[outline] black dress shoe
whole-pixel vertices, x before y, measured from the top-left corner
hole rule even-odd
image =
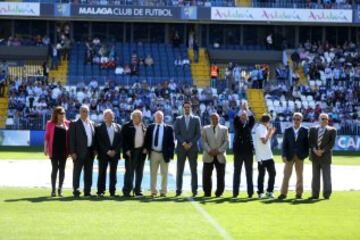
[[[140,192],[141,193],[136,193],[134,194],[136,198],[137,197],[144,197],[144,195]]]
[[[330,196],[324,196],[325,201],[326,200],[329,200],[330,198]]]
[[[95,196],[90,193],[86,193],[85,195],[84,193],[84,197],[93,197]]]
[[[253,194],[248,194],[248,198],[251,199],[253,196]]]
[[[282,194],[281,193],[278,197],[278,200],[282,200],[286,199],[286,195]]]
[[[166,197],[166,194],[162,193],[161,195],[160,193],[160,197]]]
[[[296,194],[295,198],[298,199],[302,199],[302,196],[300,194]]]
[[[129,193],[123,193],[123,196],[127,198],[130,198],[131,197]]]
[[[104,196],[104,193],[98,193],[98,197],[101,198],[105,197]]]
[[[58,195],[59,197],[63,197],[63,194],[62,189],[59,188],[58,191]]]
[[[215,195],[217,199],[218,198],[222,196],[222,194],[217,194]]]
[[[51,197],[56,197],[56,195],[55,191],[52,191],[51,193]]]
[[[182,192],[180,191],[176,191],[176,195],[174,196],[178,197],[181,196]]]
[[[74,190],[73,195],[75,198],[79,198],[81,194],[80,191],[75,191]]]
[[[238,194],[233,194],[233,198],[237,198],[238,196]]]
[[[312,196],[307,199],[309,200],[318,200],[320,198],[318,197]]]
[[[192,196],[194,199],[197,195],[197,193],[193,193]]]
[[[204,197],[211,197],[211,194],[204,194]]]

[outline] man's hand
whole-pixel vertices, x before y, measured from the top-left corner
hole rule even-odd
[[[272,135],[276,132],[276,128],[274,127],[270,127],[269,130],[271,135]]]
[[[110,155],[112,155],[112,151],[110,150],[109,150],[108,149],[107,154],[109,157],[113,157]]]
[[[287,162],[287,158],[283,156],[282,159],[285,164]]]
[[[148,154],[148,153],[147,149],[143,149],[142,153],[144,154]]]
[[[248,106],[247,102],[243,102],[241,106],[241,109],[247,111],[248,111]]]
[[[218,150],[216,149],[212,149],[209,151],[209,155],[214,157],[218,155]]]
[[[126,150],[126,155],[129,157],[131,157],[131,151],[129,149],[127,152]]]
[[[74,153],[72,155],[71,153],[71,158],[75,161],[77,159],[77,155],[78,154]]]
[[[185,142],[184,141],[182,145],[187,152],[189,149],[189,144]]]
[[[113,150],[108,150],[107,153],[108,156],[112,158],[115,156],[116,152]]]
[[[314,152],[316,156],[321,157],[322,155],[322,154],[321,150],[316,150],[315,148]]]

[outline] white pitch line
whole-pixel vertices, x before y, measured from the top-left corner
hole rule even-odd
[[[212,225],[221,236],[224,240],[233,240],[233,239],[227,231],[211,216],[205,209],[200,206],[200,204],[194,201],[193,198],[189,197],[187,199],[191,204],[206,220],[208,222]]]

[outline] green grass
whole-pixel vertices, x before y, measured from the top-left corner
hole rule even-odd
[[[30,160],[39,159],[48,159],[44,155],[41,147],[0,147],[0,160],[23,160],[32,159]],[[334,153],[333,164],[338,165],[360,165],[360,152],[342,152],[338,153]],[[275,161],[279,163],[282,162],[279,152],[275,152]],[[233,161],[233,154],[228,154],[227,160],[231,162]],[[201,161],[202,155],[199,155],[199,161]],[[310,164],[310,161],[306,160],[306,163]]]
[[[73,239],[216,239],[223,239],[216,229],[184,198],[169,198],[152,200],[148,198],[131,200],[122,198],[114,199],[107,198],[103,200],[96,198],[75,200],[71,197],[48,199],[49,189],[0,188],[0,239],[12,240]],[[360,239],[360,230],[358,225],[360,221],[360,192],[335,192],[330,201],[310,202],[306,200],[295,201],[289,200],[283,202],[253,199],[249,201],[243,198],[233,201],[229,198],[229,193],[223,198],[196,198],[196,202],[235,239],[294,239],[299,240],[306,239]],[[66,196],[70,196],[70,191],[65,191]]]

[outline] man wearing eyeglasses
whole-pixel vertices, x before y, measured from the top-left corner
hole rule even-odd
[[[285,162],[283,180],[281,188],[281,193],[278,198],[280,200],[286,199],[288,191],[289,180],[292,174],[293,167],[295,164],[296,178],[297,176],[296,187],[296,199],[301,199],[303,191],[303,165],[304,159],[308,157],[309,153],[308,129],[301,125],[303,117],[301,113],[295,112],[293,115],[293,122],[292,126],[286,129],[284,133],[283,141],[282,146],[282,157],[284,164]]]
[[[320,125],[315,127],[310,128],[309,135],[310,155],[310,159],[312,162],[312,170],[313,174],[312,183],[312,196],[308,199],[312,200],[316,200],[319,198],[320,188],[320,175],[322,172],[323,178],[323,196],[325,199],[329,199],[332,192],[331,179],[331,170],[332,154],[332,150],[334,146],[336,137],[336,129],[332,127],[328,126],[329,116],[325,113],[320,113],[319,119]]]

